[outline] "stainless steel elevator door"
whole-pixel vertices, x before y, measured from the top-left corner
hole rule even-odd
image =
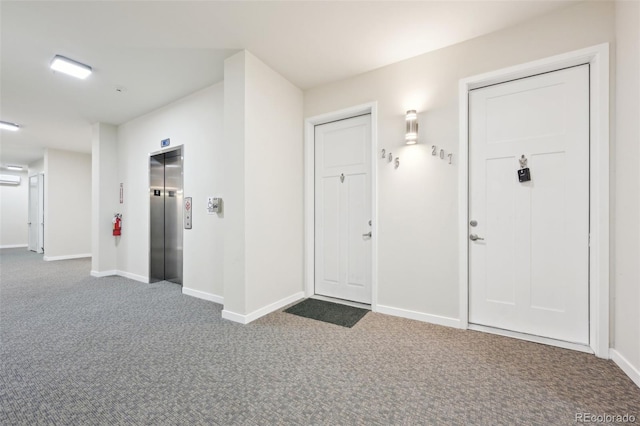
[[[151,156],[150,161],[150,281],[154,282],[163,280],[182,284],[183,266],[183,232],[182,228],[183,178],[182,149],[171,151]]]
[[[165,280],[164,263],[165,253],[165,238],[164,234],[165,223],[164,200],[165,185],[164,172],[164,153],[150,157],[150,282]]]
[[[182,285],[182,263],[183,255],[182,238],[183,232],[182,209],[182,199],[183,195],[182,182],[182,161],[180,152],[175,151],[165,154],[165,224],[165,280],[177,283]]]

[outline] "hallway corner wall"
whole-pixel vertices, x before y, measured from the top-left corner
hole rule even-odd
[[[243,50],[225,61],[225,147],[227,166],[225,189],[228,195],[227,211],[228,221],[225,231],[225,308],[222,316],[244,324],[303,297],[303,98],[302,91],[250,53]]]
[[[639,221],[640,213],[640,122],[638,118],[640,114],[640,2],[619,1],[615,2],[616,19],[615,74],[616,85],[615,98],[615,121],[610,124],[615,130],[615,140],[612,150],[612,215],[611,233],[613,237],[612,248],[611,287],[612,349],[611,354],[615,362],[640,386],[640,301],[640,229]]]
[[[44,159],[45,189],[45,228],[44,243],[45,249],[44,260],[60,260],[64,259],[91,256],[91,223],[92,163],[91,154],[53,149],[46,149]]]
[[[92,127],[92,230],[92,258],[91,275],[100,276],[107,274],[113,274],[117,270],[116,253],[119,238],[112,236],[112,219],[114,214],[119,208],[119,188],[117,178],[118,171],[117,164],[117,126],[101,123],[94,123]]]
[[[303,96],[302,91],[249,52],[246,59],[246,68],[245,187],[246,194],[245,207],[247,254],[247,312],[251,313],[303,291]]]
[[[123,230],[117,253],[117,267],[119,274],[144,282],[149,280],[149,154],[161,150],[161,140],[169,138],[171,149],[181,145],[184,149],[184,197],[192,197],[193,206],[192,215],[193,229],[183,230],[183,292],[203,298],[220,302],[223,292],[223,215],[208,215],[206,211],[207,196],[221,196],[224,160],[222,153],[223,136],[222,131],[224,96],[222,83],[217,83],[140,117],[119,126],[117,131],[118,173],[118,183],[122,182],[124,186],[124,202],[120,207],[123,214]]]
[[[20,185],[12,185],[0,184],[0,248],[21,247],[27,247],[28,243],[28,227],[29,215],[28,211],[29,199],[29,179],[27,171],[19,172],[6,170],[2,170],[2,174],[20,176]]]

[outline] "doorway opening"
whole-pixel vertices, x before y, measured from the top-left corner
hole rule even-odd
[[[305,119],[305,296],[376,310],[377,211],[375,154],[376,150],[376,104],[372,103]]]
[[[150,265],[149,282],[166,281],[182,285],[183,273],[183,216],[182,212],[183,202],[183,146],[173,149],[150,155],[149,171],[150,223]]]
[[[589,65],[587,64],[475,89],[469,95],[469,324],[558,340],[589,347],[589,278]]]
[[[44,173],[39,173],[29,177],[29,199],[28,242],[28,249],[40,254],[44,252]]]
[[[594,353],[597,357],[609,358],[609,104],[609,52],[608,43],[591,47],[544,59],[463,79],[459,83],[460,124],[459,165],[459,222],[460,327],[474,329],[541,343]],[[519,333],[493,327],[472,326],[469,318],[470,300],[470,250],[483,243],[481,234],[469,231],[480,225],[470,216],[471,206],[469,145],[470,141],[470,94],[472,90],[574,67],[587,63],[589,67],[588,80],[589,93],[588,102],[588,143],[589,147],[588,200],[588,344],[577,344],[533,334]],[[529,175],[534,179],[534,169]],[[517,170],[511,170],[514,176]]]

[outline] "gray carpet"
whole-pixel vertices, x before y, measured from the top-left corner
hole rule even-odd
[[[0,425],[83,425],[87,424],[218,425],[325,424],[329,425],[518,424],[574,424],[575,413],[639,415],[640,391],[613,363],[590,355],[476,332],[457,330],[370,312],[351,330],[277,311],[246,326],[220,319],[222,306],[180,294],[180,286],[165,283],[143,284],[121,278],[89,278],[89,260],[43,262],[41,256],[21,250],[0,250]]]

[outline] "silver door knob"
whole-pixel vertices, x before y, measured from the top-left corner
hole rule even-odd
[[[372,233],[371,231],[369,232],[361,235],[364,237],[372,237]]]
[[[484,238],[479,237],[475,234],[470,234],[469,238],[470,238],[471,241],[484,240]]]

